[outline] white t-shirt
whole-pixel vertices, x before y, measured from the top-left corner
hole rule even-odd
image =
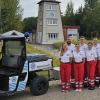
[[[73,57],[76,63],[82,62],[82,61],[85,57],[85,52],[83,51],[78,52],[74,51],[73,53]]]
[[[91,61],[96,59],[97,58],[97,54],[95,50],[91,49],[92,50],[88,50],[87,49],[86,54],[87,61]]]
[[[100,61],[100,47],[97,51],[97,56]]]
[[[66,63],[70,62],[70,58],[72,58],[72,54],[69,50],[67,51],[63,54],[64,55],[59,58],[61,58],[61,62]]]
[[[69,44],[71,45],[67,45],[68,49],[71,53],[75,51],[75,45],[73,44]]]
[[[88,47],[88,45],[84,43],[82,46],[80,43],[80,50],[86,52],[86,51]]]
[[[97,45],[92,47],[92,49],[96,51],[97,54],[98,50],[100,50],[100,44],[98,43]]]

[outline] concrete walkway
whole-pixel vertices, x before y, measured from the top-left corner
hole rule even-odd
[[[26,89],[26,91],[18,94],[12,95],[14,96],[4,97],[0,98],[0,100],[100,100],[100,89],[98,88],[94,89],[96,90],[91,90],[91,91],[87,89],[84,89],[81,93],[77,92],[73,91],[75,90],[71,90],[71,91],[69,94],[63,93],[60,91],[59,81],[54,81],[50,82],[50,87],[48,91],[45,95],[37,96],[32,96],[30,93],[29,89]]]

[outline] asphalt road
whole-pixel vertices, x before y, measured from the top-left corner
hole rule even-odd
[[[100,100],[100,89],[99,88],[95,88],[97,89],[91,91],[87,89],[84,89],[81,93],[77,92],[75,92],[74,90],[70,90],[72,91],[68,94],[64,93],[63,94],[60,90],[60,88],[58,80],[57,82],[50,82],[50,87],[48,91],[45,95],[37,96],[32,96],[30,93],[29,89],[25,89],[27,90],[24,92],[13,95],[14,96],[4,97],[0,98],[0,100]]]

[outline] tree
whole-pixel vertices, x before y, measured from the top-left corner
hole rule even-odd
[[[86,28],[86,32],[87,32],[89,36],[100,36],[98,33],[100,33],[100,3],[98,3],[96,7],[93,8],[93,9],[88,12],[86,16],[84,16],[84,18],[83,21],[84,19],[84,24]]]
[[[1,23],[2,27],[1,25],[2,29],[2,32],[4,32],[12,30],[16,30],[21,31],[22,29],[22,21],[21,23],[22,17],[22,10],[19,4],[19,1],[21,0],[0,0],[1,2],[1,21],[2,25]]]
[[[97,5],[98,0],[85,0],[85,8],[92,9]]]
[[[25,18],[23,21],[23,23],[24,29],[23,27],[23,32],[28,32],[33,33],[34,29],[35,31],[37,27],[37,17],[27,17],[29,18]]]
[[[67,4],[65,16],[63,18],[64,21],[63,22],[64,25],[75,25],[75,23],[74,19],[75,21],[74,17],[75,19],[74,14],[74,9],[72,1],[71,1]]]

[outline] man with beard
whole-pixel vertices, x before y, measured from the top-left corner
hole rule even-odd
[[[76,45],[72,44],[72,40],[71,37],[68,37],[67,40],[67,45],[68,49],[72,54],[75,50],[75,46]],[[74,83],[75,83],[74,76],[74,62],[72,60],[71,69],[71,82]]]

